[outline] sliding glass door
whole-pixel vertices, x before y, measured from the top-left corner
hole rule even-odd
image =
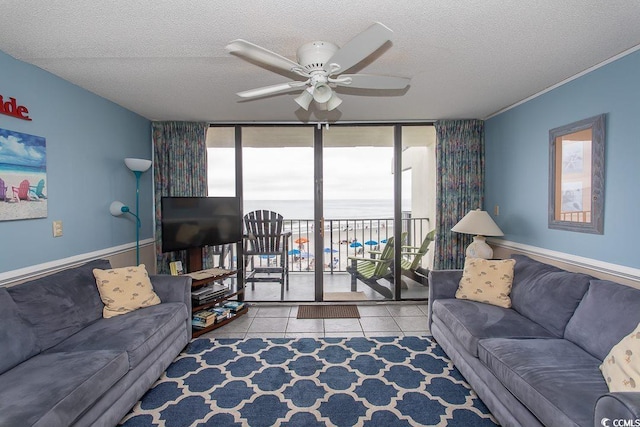
[[[237,195],[241,197],[245,214],[257,210],[275,211],[284,217],[282,229],[286,234],[286,261],[288,280],[286,285],[277,281],[247,282],[244,299],[251,301],[314,301],[420,299],[427,297],[426,287],[418,277],[400,267],[409,261],[408,247],[420,247],[429,231],[434,209],[429,186],[435,186],[433,166],[432,126],[394,125],[334,125],[321,127],[305,125],[212,126],[208,136],[209,156],[209,195]],[[282,264],[281,255],[265,254],[235,259],[235,265],[250,274],[256,266],[268,267]],[[373,276],[363,276],[357,267],[368,263],[382,266]],[[423,275],[428,271],[428,255],[418,262]]]

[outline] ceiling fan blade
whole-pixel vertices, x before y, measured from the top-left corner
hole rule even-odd
[[[393,37],[393,31],[379,22],[376,22],[364,31],[357,35],[335,53],[324,65],[323,69],[328,72],[334,73],[332,64],[336,64],[340,66],[339,71],[345,71],[357,64],[374,52]]]
[[[305,82],[292,81],[294,82],[283,83],[272,85],[236,93],[237,95],[243,98],[253,98],[296,90],[298,90],[307,84]]]
[[[242,39],[238,39],[229,43],[226,48],[229,52],[273,67],[288,71],[292,71],[292,68],[300,68],[299,64],[267,49]]]
[[[336,82],[337,85],[347,87],[367,89],[403,89],[410,83],[411,79],[402,77],[365,74],[341,74],[338,78]],[[350,81],[350,83],[342,82],[344,80]]]

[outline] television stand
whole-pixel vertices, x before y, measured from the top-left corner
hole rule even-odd
[[[187,250],[187,267],[189,272],[198,272],[202,270],[203,265],[202,261],[203,257],[203,248],[199,247],[197,248],[191,248]]]
[[[236,270],[229,270],[217,268],[196,271],[186,274],[192,278],[192,289],[196,289],[213,282],[222,281],[230,278],[236,274]],[[235,284],[231,283],[229,287],[229,291],[222,295],[204,303],[196,305],[192,302],[192,315],[198,311],[207,309],[219,304],[223,303],[229,299],[238,296],[241,302],[244,289],[238,286],[237,279]],[[195,338],[207,332],[214,330],[223,326],[248,312],[248,307],[246,304],[242,309],[235,312],[233,316],[203,328],[192,328],[192,335]]]

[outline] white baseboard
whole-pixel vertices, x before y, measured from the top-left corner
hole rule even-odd
[[[582,270],[586,270],[605,275],[612,276],[634,282],[640,282],[640,269],[625,266],[601,261],[593,259],[560,252],[555,251],[510,241],[493,238],[489,240],[492,246],[507,250],[513,250],[523,254],[546,259],[578,268]]]
[[[92,260],[105,258],[135,249],[135,242],[78,255],[18,269],[0,273],[0,286],[6,286],[36,277],[53,273],[62,270],[80,265]],[[152,238],[140,240],[140,248],[155,244],[155,240]]]

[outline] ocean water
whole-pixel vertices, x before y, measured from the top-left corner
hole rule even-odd
[[[29,173],[40,174],[46,172],[46,166],[42,166],[36,167],[32,166],[20,165],[5,163],[0,163],[0,172],[15,173]]]
[[[324,217],[327,219],[389,219],[393,218],[393,200],[367,199],[365,200],[324,200]],[[314,208],[313,205],[313,200],[244,200],[244,213],[264,209],[280,213],[286,219],[313,219]]]

